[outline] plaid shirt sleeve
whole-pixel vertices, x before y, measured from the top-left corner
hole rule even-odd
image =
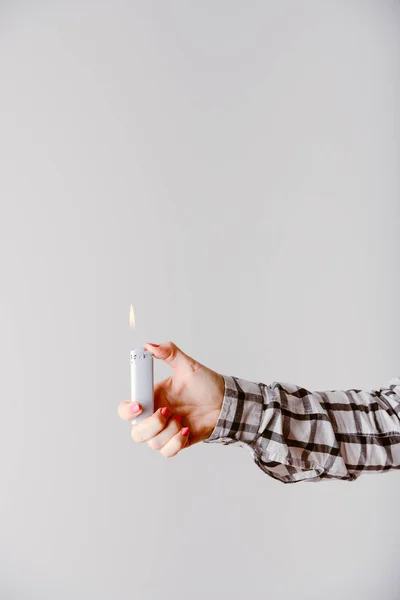
[[[292,384],[274,382],[270,385],[250,382],[236,377],[225,376],[225,395],[217,423],[206,443],[234,444],[245,447],[250,451],[256,464],[267,474],[284,483],[293,483],[301,481],[315,482],[327,479],[356,480],[363,472],[378,473],[400,468],[400,377],[395,378],[379,389],[368,391],[353,389],[347,390],[311,391]]]

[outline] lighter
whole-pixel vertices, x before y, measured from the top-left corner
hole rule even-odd
[[[130,351],[131,387],[131,401],[140,403],[143,409],[142,413],[132,421],[132,424],[137,424],[142,420],[152,415],[154,411],[154,380],[153,357],[151,352],[146,351],[142,346]],[[131,329],[135,329],[135,313],[132,305],[130,306],[129,321]]]
[[[143,347],[139,347],[130,352],[131,382],[131,401],[140,403],[143,409],[142,413],[132,421],[132,424],[137,424],[142,420],[152,415],[154,411],[154,383],[153,356],[151,352],[145,351]]]

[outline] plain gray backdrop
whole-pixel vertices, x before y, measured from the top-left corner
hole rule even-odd
[[[397,600],[400,594],[399,553],[400,474],[364,475],[355,483],[338,482],[281,484],[258,470],[245,449],[199,444],[170,461],[130,440],[130,427],[117,418],[117,405],[129,396],[129,349],[142,343],[173,340],[188,353],[220,372],[252,380],[292,382],[312,389],[377,388],[400,373],[399,303],[400,147],[400,2],[386,0],[305,1],[141,0],[26,2],[8,0],[0,4],[0,274],[0,392],[0,600],[120,600],[272,598],[276,600]],[[129,303],[136,308],[137,332],[128,331]],[[165,365],[156,364],[156,379],[167,376]]]

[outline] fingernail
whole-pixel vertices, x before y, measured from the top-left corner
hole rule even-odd
[[[175,418],[180,424],[182,421],[182,415],[176,415]]]
[[[149,343],[146,344],[154,347],[159,347],[159,344]]]
[[[161,413],[166,419],[169,416],[170,412],[168,408],[169,407],[163,407],[160,412],[161,412]]]
[[[133,403],[130,407],[131,414],[132,413],[136,413],[140,411],[141,407],[139,403]]]
[[[185,427],[181,429],[181,434],[186,437],[189,435],[189,427]]]

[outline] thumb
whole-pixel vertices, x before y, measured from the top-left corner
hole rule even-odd
[[[167,342],[159,345],[146,343],[144,347],[147,351],[151,352],[155,358],[160,359],[167,363],[173,369],[181,368],[195,370],[196,367],[201,366],[197,362],[186,354],[172,342]]]

